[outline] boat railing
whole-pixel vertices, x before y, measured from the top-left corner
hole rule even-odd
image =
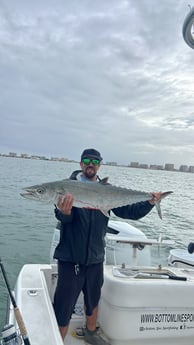
[[[128,236],[122,236],[112,235],[107,234],[106,237],[106,241],[108,245],[112,245],[112,246],[114,253],[114,265],[118,264],[117,263],[116,256],[116,248],[115,243],[120,244],[127,244],[131,246],[132,246],[133,250],[132,251],[132,266],[137,266],[137,262],[138,250],[142,250],[146,246],[152,246],[152,245],[160,247],[160,246],[165,245],[165,246],[169,245],[171,246],[175,244],[174,240],[169,240],[163,239],[161,233],[158,239],[150,239],[146,238],[138,237],[129,238]]]

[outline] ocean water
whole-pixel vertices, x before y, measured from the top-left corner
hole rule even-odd
[[[24,199],[19,195],[23,187],[39,183],[68,178],[73,170],[79,169],[79,164],[73,163],[32,160],[17,158],[0,157],[0,256],[4,265],[11,288],[13,289],[18,273],[23,265],[27,263],[49,263],[50,244],[56,223],[52,205],[46,205],[33,201]],[[159,219],[155,208],[143,219],[136,221],[128,221],[133,225],[139,228],[150,238],[157,238],[161,233],[164,239],[176,240],[173,248],[187,248],[189,242],[194,240],[194,214],[193,210],[194,202],[194,174],[174,172],[134,169],[126,167],[118,167],[102,166],[99,172],[100,178],[109,176],[109,182],[113,184],[125,187],[149,192],[154,191],[163,191],[172,190],[174,194],[163,200],[161,204],[163,219]],[[7,293],[1,272],[0,273],[0,330],[5,323]],[[165,266],[171,247],[162,247],[159,252],[157,248],[151,247],[153,264],[160,263]]]

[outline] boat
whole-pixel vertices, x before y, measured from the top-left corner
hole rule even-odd
[[[151,265],[150,247],[155,246],[159,248],[163,245],[173,247],[174,241],[165,240],[160,235],[158,239],[147,238],[143,232],[135,227],[123,221],[109,220],[106,238],[106,253],[104,267],[104,283],[99,307],[98,322],[102,335],[107,339],[111,345],[164,345],[168,344],[175,345],[191,345],[194,341],[194,256],[183,249],[179,250],[173,249],[169,251],[168,265],[164,268],[161,264]],[[26,329],[29,342],[25,342],[26,338],[21,336],[21,330],[18,326],[14,305],[11,301],[8,306],[6,323],[2,333],[1,344],[6,345],[24,344],[37,345],[84,345],[83,337],[78,337],[79,329],[84,330],[85,323],[83,299],[82,293],[80,294],[71,319],[67,336],[63,342],[59,332],[52,305],[57,279],[57,264],[52,258],[54,249],[59,239],[59,230],[57,226],[54,230],[51,246],[50,262],[46,264],[28,264],[24,265],[18,275],[13,295],[21,314]]]

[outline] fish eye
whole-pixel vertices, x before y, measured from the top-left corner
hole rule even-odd
[[[44,188],[38,188],[37,191],[38,194],[43,194],[44,192]]]

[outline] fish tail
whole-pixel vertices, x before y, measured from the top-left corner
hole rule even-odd
[[[161,195],[161,199],[155,203],[156,208],[159,216],[160,218],[161,220],[162,218],[162,214],[160,204],[162,199],[171,194],[172,193],[174,192],[170,191],[166,191],[168,192],[163,192]]]
[[[174,192],[170,191],[166,191],[168,192],[163,192],[161,195],[161,200],[172,193]]]

